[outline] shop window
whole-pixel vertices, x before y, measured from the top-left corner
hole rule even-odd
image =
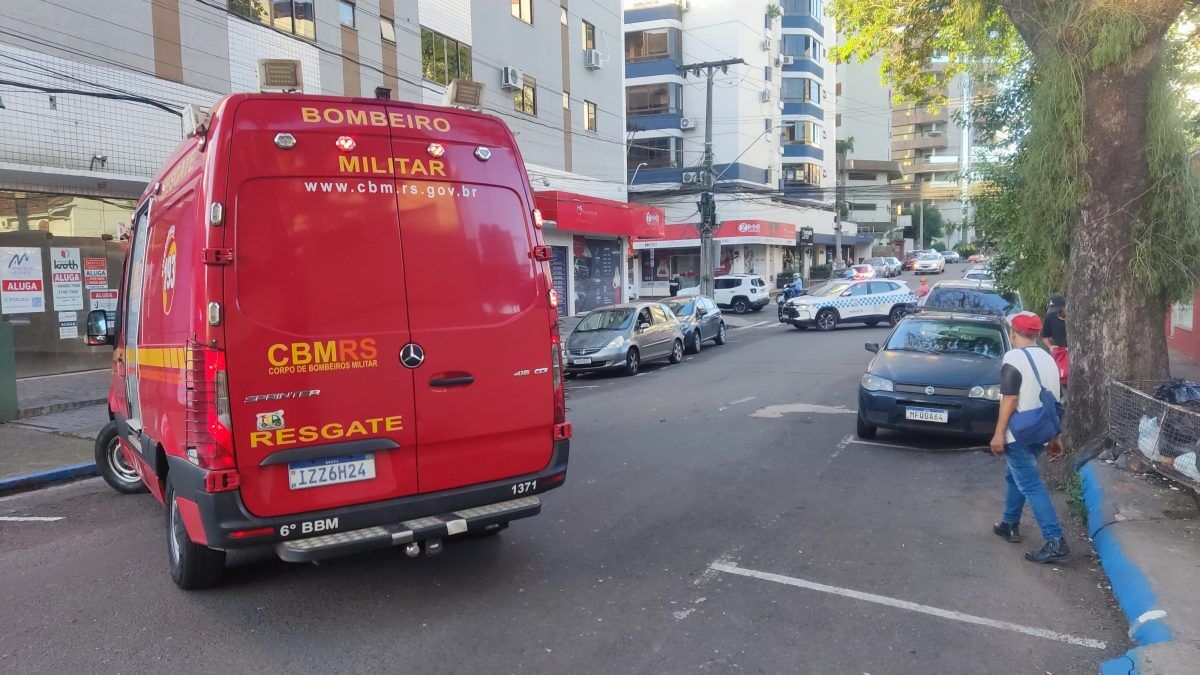
[[[444,85],[457,78],[471,81],[473,75],[471,47],[441,34],[422,27],[421,31],[422,53],[422,73],[424,79]]]

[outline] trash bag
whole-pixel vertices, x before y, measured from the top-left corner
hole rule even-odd
[[[1154,397],[1175,405],[1194,404],[1200,404],[1200,383],[1178,378],[1155,388]]]
[[[1160,458],[1159,449],[1159,440],[1161,427],[1160,420],[1156,417],[1148,415],[1142,417],[1138,426],[1138,450],[1142,455],[1151,460],[1156,460]]]
[[[1196,481],[1200,481],[1200,471],[1197,466],[1197,453],[1193,451],[1175,458],[1172,463],[1173,468],[1181,474]]]

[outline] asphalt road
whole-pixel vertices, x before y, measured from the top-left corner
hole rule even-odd
[[[585,377],[572,381],[569,405],[576,432],[567,484],[544,496],[544,513],[490,539],[448,543],[441,557],[409,559],[398,549],[311,566],[284,564],[267,555],[237,555],[226,585],[208,592],[177,591],[167,576],[162,511],[150,496],[120,497],[96,479],[0,500],[0,516],[62,517],[57,521],[0,522],[0,588],[4,589],[0,661],[9,672],[185,671],[190,672],[378,671],[413,672],[570,672],[1025,673],[1095,673],[1098,664],[1128,648],[1118,613],[1078,522],[1060,507],[1077,559],[1060,567],[1031,565],[1020,554],[1041,542],[1029,516],[1025,545],[1006,544],[989,531],[1001,508],[1002,462],[981,451],[958,449],[962,444],[882,434],[874,445],[852,439],[856,385],[870,356],[861,343],[884,338],[888,328],[848,328],[825,334],[766,324],[733,331],[726,347],[710,346],[679,366],[649,366],[636,378]]]

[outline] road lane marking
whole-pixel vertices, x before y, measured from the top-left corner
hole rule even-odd
[[[22,516],[0,516],[0,522],[51,522],[61,520],[65,517],[54,517]]]
[[[758,396],[751,396],[743,398],[727,403],[730,406],[755,400]]]
[[[710,564],[710,569],[730,574],[758,579],[859,600],[971,624],[1015,632],[1083,647],[1103,650],[1107,647],[1104,641],[968,614],[952,610],[947,610],[895,598],[819,583],[802,579],[739,567],[736,563],[718,560]]]
[[[829,406],[814,404],[795,403],[791,404],[781,404],[771,405],[760,409],[750,414],[751,417],[762,418],[782,418],[785,414],[792,413],[837,414],[853,414],[857,412],[842,406]]]

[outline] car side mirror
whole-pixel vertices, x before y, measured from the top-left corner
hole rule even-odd
[[[880,344],[873,342],[868,342],[864,344],[866,351],[874,353],[878,353],[880,349]]]
[[[841,292],[840,297],[850,297],[851,295],[851,291],[846,291],[842,293]]]
[[[115,342],[111,333],[113,327],[108,320],[108,314],[106,310],[100,309],[89,311],[86,321],[86,333],[85,342],[90,346],[102,346],[111,345]]]
[[[650,323],[642,321],[639,321],[637,325],[637,329],[639,332],[647,329],[650,325]]]

